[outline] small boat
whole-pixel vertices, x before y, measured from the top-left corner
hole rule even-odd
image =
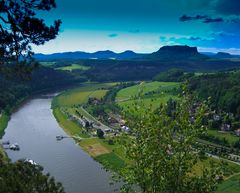
[[[4,141],[3,140],[2,145],[10,145],[10,141],[8,140],[9,141]]]
[[[58,140],[61,140],[65,137],[63,136],[57,135],[59,136],[56,136],[57,141]]]
[[[30,163],[32,165],[36,165],[34,166],[38,165],[34,160],[30,159],[25,159],[24,162],[26,163]]]
[[[8,147],[12,150],[17,151],[21,150],[20,149],[20,146],[16,143],[12,144]]]

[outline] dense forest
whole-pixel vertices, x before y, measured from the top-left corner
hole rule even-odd
[[[226,112],[233,113],[235,116],[240,117],[240,97],[239,93],[240,87],[240,71],[235,71],[237,72],[225,72],[213,74],[209,74],[200,76],[196,76],[190,79],[190,89],[195,92],[200,99],[206,99],[211,96],[210,100],[211,106],[213,109],[226,111]]]
[[[194,76],[194,73],[186,73],[182,70],[178,69],[170,69],[170,70],[163,72],[160,73],[156,75],[153,79],[153,80],[157,81],[174,82],[183,82],[190,78]]]
[[[38,67],[29,75],[29,79],[25,79],[25,80],[17,78],[18,77],[12,78],[8,78],[4,76],[0,76],[0,90],[3,92],[0,92],[0,113],[3,109],[7,112],[12,111],[10,110],[22,101],[22,100],[31,95],[44,91],[50,91],[55,89],[73,85],[77,82],[85,81],[85,80],[77,78],[73,76],[68,72],[58,71],[51,68],[43,67]]]

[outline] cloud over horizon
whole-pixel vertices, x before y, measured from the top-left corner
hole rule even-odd
[[[33,48],[35,52],[56,52],[59,50],[95,50],[99,49],[103,50],[110,49],[121,51],[132,49],[139,52],[151,52],[164,45],[171,44],[186,44],[208,48],[231,49],[229,48],[240,49],[240,41],[239,37],[240,31],[240,0],[177,0],[173,1],[165,0],[130,0],[117,0],[113,2],[112,0],[77,0],[58,0],[56,9],[46,15],[41,15],[47,22],[51,23],[55,19],[62,19],[63,23],[59,37],[43,46]],[[166,37],[164,41],[159,39],[160,35]],[[224,37],[219,35],[221,31]]]

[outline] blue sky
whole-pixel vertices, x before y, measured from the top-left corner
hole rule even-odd
[[[129,50],[145,53],[156,51],[162,46],[167,45],[184,45],[197,46],[200,51],[210,51],[215,52],[220,51],[224,51],[236,54],[240,54],[240,0],[56,0],[57,5],[56,9],[46,13],[39,13],[40,17],[44,18],[47,23],[51,24],[56,19],[61,19],[63,23],[58,37],[42,46],[32,48],[36,52],[48,53],[70,51],[86,51],[93,52],[99,50],[112,50],[118,52]]]

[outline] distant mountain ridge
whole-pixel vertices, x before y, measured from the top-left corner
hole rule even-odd
[[[194,60],[202,60],[212,58],[221,59],[225,59],[240,58],[240,56],[236,55],[232,55],[228,53],[220,52],[216,54],[217,53],[205,52],[198,52],[197,47],[183,46],[178,45],[176,46],[165,46],[161,47],[158,51],[148,54],[136,53],[132,51],[128,50],[120,53],[116,53],[112,51],[108,50],[103,51],[99,51],[92,53],[79,51],[73,52],[68,52],[49,54],[36,54],[35,53],[34,58],[40,61],[48,60],[69,59],[107,59],[126,60],[130,59],[145,60],[150,60],[171,61]]]
[[[198,52],[197,47],[181,46],[162,46],[158,51],[148,55],[147,58],[151,59],[162,60],[192,60],[201,59],[205,59],[209,58],[209,57],[205,55]]]
[[[108,50],[104,51],[98,51],[93,53],[83,52],[82,51],[70,52],[57,53],[49,54],[35,54],[34,57],[35,59],[40,60],[48,60],[67,59],[129,59],[140,58],[144,56],[146,54],[139,54],[129,50],[120,53],[116,53],[112,51]]]
[[[209,56],[213,58],[222,59],[227,59],[240,58],[240,55],[235,55],[225,52],[212,53],[210,52],[203,52],[201,53]]]

